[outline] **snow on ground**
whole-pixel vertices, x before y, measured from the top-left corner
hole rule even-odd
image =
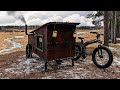
[[[25,59],[25,54],[24,56],[20,56],[18,60],[19,62],[19,64],[14,63],[12,64],[11,64],[10,68],[5,69],[5,72],[7,72],[18,75],[23,74],[29,74],[29,72],[33,72],[31,71],[36,72],[38,68],[38,72],[40,67],[41,69],[42,62],[34,59],[37,59],[35,58],[29,59]]]
[[[91,56],[92,56],[92,53],[89,53],[86,59],[82,60],[76,61],[74,66],[71,65],[71,60],[65,60],[61,65],[57,65],[54,61],[51,62],[52,68],[49,65],[48,68],[48,72],[45,72],[44,69],[44,61],[40,58],[37,55],[33,54],[33,58],[27,59],[26,59],[24,54],[20,54],[20,53],[16,55],[17,57],[18,58],[14,59],[14,61],[15,62],[9,61],[13,63],[11,63],[6,67],[0,67],[0,79],[115,79],[120,79],[120,57],[118,57],[114,56],[113,62],[111,66],[109,68],[105,69],[100,69],[93,64]],[[110,49],[114,51],[118,49],[110,47]],[[2,62],[5,63],[7,62]],[[119,52],[118,50],[117,52]],[[23,53],[22,51],[21,53]]]
[[[98,79],[120,78],[120,58],[114,57],[114,61],[112,65],[109,68],[105,69],[100,69],[98,68],[93,64],[90,56],[88,56],[85,60],[81,61],[77,61],[75,62],[75,66],[72,67],[71,64],[71,60],[65,60],[61,65],[55,66],[56,64],[53,62],[50,64],[54,66],[54,68],[50,68],[52,67],[48,66],[48,72],[44,72],[44,61],[40,59],[40,58],[35,55],[33,55],[33,58],[25,60],[25,55],[21,56],[19,56],[18,61],[18,63],[12,63],[11,65],[0,72],[0,78],[3,79],[8,79],[12,78],[23,79],[25,78],[30,79]],[[4,71],[4,76],[3,74]]]
[[[14,46],[10,48],[7,48],[5,44],[3,44],[4,48],[5,49],[0,50],[0,53],[11,51],[11,50],[22,47],[23,46],[19,43],[14,42],[13,39],[16,38],[24,38],[24,36],[13,36],[15,37],[4,39],[6,40],[8,40],[6,41],[10,43]]]
[[[76,34],[86,34],[86,32],[76,32]]]

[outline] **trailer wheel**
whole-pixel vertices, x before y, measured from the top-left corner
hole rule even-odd
[[[31,58],[32,56],[32,48],[31,44],[27,44],[26,47],[26,58]]]
[[[56,60],[56,62],[59,66],[62,62],[62,60]]]

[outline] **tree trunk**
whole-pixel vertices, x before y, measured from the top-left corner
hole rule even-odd
[[[113,43],[116,44],[116,34],[117,24],[117,20],[116,11],[113,11],[113,16],[114,24],[113,37]]]
[[[113,24],[113,17],[111,17],[111,43],[113,43],[113,33],[114,29]]]
[[[109,46],[108,41],[109,40],[108,33],[108,22],[109,18],[108,15],[109,17],[108,11],[104,11],[104,44],[105,46]]]
[[[112,11],[112,18],[111,16],[112,20],[112,24],[111,28],[112,26],[111,31],[111,38],[113,44],[114,42],[114,25],[115,21],[114,17],[115,17],[114,11]]]

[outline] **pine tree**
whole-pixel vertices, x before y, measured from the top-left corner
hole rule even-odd
[[[97,11],[97,13],[88,14],[87,16],[88,18],[92,18],[94,23],[93,24],[97,25],[97,24],[101,25],[99,23],[102,21],[104,21],[104,45],[108,46],[109,44],[108,43],[110,38],[112,41],[112,43],[116,44],[116,40],[117,36],[120,36],[116,33],[120,33],[119,31],[120,19],[120,11]],[[101,16],[105,17],[102,19],[97,19],[97,20],[95,19]],[[98,24],[95,23],[96,21],[97,23]]]

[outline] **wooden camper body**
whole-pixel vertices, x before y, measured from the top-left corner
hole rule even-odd
[[[79,23],[75,23],[63,22],[51,22],[47,23],[43,25],[37,29],[29,33],[32,33],[28,35],[28,44],[31,44],[32,48],[32,52],[36,54],[40,57],[44,59],[49,61],[54,60],[70,57],[73,57],[75,53],[74,49],[75,41],[75,37],[73,37],[74,30],[76,29],[76,25],[80,24]]]

